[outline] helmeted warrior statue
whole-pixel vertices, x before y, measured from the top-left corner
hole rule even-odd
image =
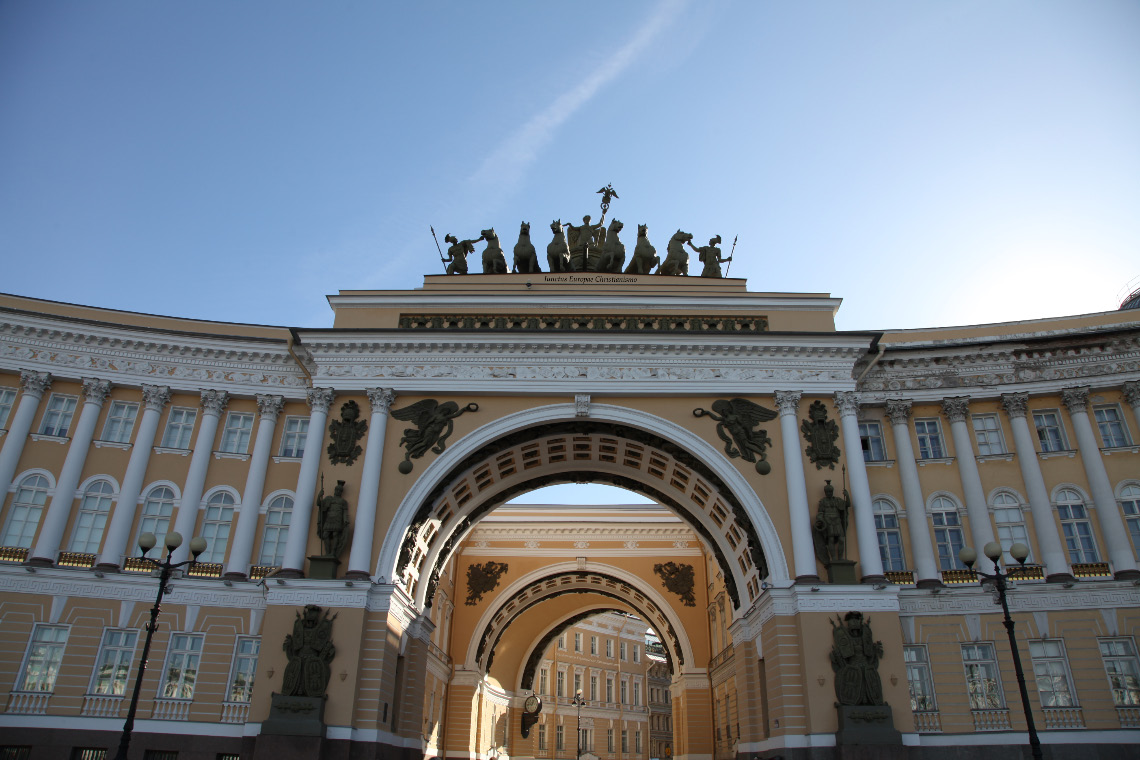
[[[844,489],[842,498],[834,495],[834,487],[828,479],[824,488],[824,497],[820,499],[816,516],[813,524],[816,541],[816,554],[821,563],[828,567],[834,560],[846,559],[846,538],[849,520],[850,500],[848,492]]]
[[[316,504],[318,508],[317,521],[317,530],[325,557],[336,558],[341,554],[347,545],[349,530],[348,502],[343,496],[346,481],[338,480],[332,495],[325,496],[322,474],[322,483]]]

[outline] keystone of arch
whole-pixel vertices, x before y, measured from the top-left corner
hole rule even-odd
[[[758,496],[741,473],[719,450],[686,428],[647,412],[611,404],[591,404],[589,418],[595,421],[611,422],[645,430],[672,441],[700,460],[724,482],[745,511],[756,531],[768,563],[770,580],[774,583],[790,580],[787,561],[776,529]],[[454,466],[484,446],[502,437],[526,428],[546,423],[575,420],[577,411],[575,405],[570,403],[544,406],[503,416],[471,432],[451,445],[426,468],[403,499],[384,538],[374,575],[395,579],[398,574],[397,563],[401,542],[420,505],[449,474]],[[419,582],[415,594],[415,605],[419,610],[425,607],[426,583]],[[739,589],[744,587],[743,577],[737,577]]]
[[[586,561],[582,567],[577,561],[568,561],[539,568],[517,579],[502,590],[496,597],[495,603],[487,607],[473,629],[475,633],[467,649],[464,668],[468,670],[477,670],[481,667],[477,655],[481,637],[491,624],[492,620],[523,590],[552,576],[569,574],[590,573],[612,576],[643,595],[651,607],[656,608],[671,626],[676,635],[684,661],[684,665],[678,665],[679,672],[686,672],[692,669],[695,662],[691,643],[683,625],[668,601],[655,587],[639,576],[619,567],[594,561]],[[620,600],[640,612],[647,626],[653,626],[652,617],[646,610],[638,609],[637,603],[629,600]],[[667,633],[658,631],[659,637],[664,641],[667,637]],[[532,643],[530,649],[546,632],[549,627]],[[586,591],[594,590],[586,587]]]

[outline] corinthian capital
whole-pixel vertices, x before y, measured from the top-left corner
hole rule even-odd
[[[387,415],[396,397],[395,391],[390,388],[375,388],[365,390],[373,412]]]
[[[1001,397],[1002,404],[1011,419],[1022,418],[1026,417],[1027,411],[1028,393],[1003,394]]]
[[[202,389],[201,394],[201,406],[206,414],[220,415],[225,409],[228,404],[229,396],[227,392],[222,391]]]
[[[886,411],[892,425],[906,425],[911,412],[912,404],[911,400],[886,400]]]
[[[283,397],[279,395],[257,394],[256,399],[260,417],[270,422],[275,422],[283,407],[284,401]]]
[[[85,402],[94,403],[101,407],[110,390],[111,382],[92,378],[82,378],[82,386]]]
[[[1131,406],[1135,408],[1140,406],[1140,382],[1132,381],[1123,384],[1123,392],[1127,402]]]
[[[1067,388],[1062,389],[1062,398],[1064,403],[1070,412],[1086,412],[1087,408],[1090,389],[1088,385],[1079,387]]]
[[[48,373],[43,373],[25,370],[21,370],[21,382],[23,393],[38,400],[50,386],[52,382],[52,376]]]
[[[969,397],[951,397],[943,400],[942,405],[943,411],[951,423],[958,422],[965,422],[969,412]]]
[[[835,402],[841,418],[848,416],[858,416],[860,408],[859,397],[854,391],[847,391],[845,392],[837,392],[835,395]]]
[[[322,411],[327,413],[332,403],[335,396],[335,391],[330,388],[312,388],[307,390],[307,400],[312,410],[317,411]]]
[[[788,415],[794,416],[798,414],[798,408],[802,395],[801,391],[776,391],[774,395],[777,407],[781,416]]]
[[[171,392],[169,387],[143,384],[142,389],[143,397],[146,409],[149,409],[161,412],[170,399]]]

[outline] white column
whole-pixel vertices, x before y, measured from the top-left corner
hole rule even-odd
[[[183,543],[173,554],[175,563],[189,559],[189,542],[194,535],[208,468],[220,418],[228,403],[228,392],[203,389],[201,393],[202,418],[192,452],[187,476],[182,492],[180,505],[176,516],[174,531],[182,535]]]
[[[1040,561],[1045,567],[1047,580],[1055,582],[1074,581],[1063,547],[1051,503],[1040,468],[1034,441],[1035,437],[1030,431],[1027,420],[1027,393],[1004,394],[1001,399],[1010,421],[1014,437],[1014,445],[1034,520],[1034,526],[1040,552]]]
[[[52,382],[51,374],[20,370],[22,391],[16,411],[12,418],[0,452],[0,507],[7,495],[40,401]]]
[[[775,397],[779,412],[783,453],[785,461],[785,475],[788,494],[795,574],[797,582],[811,582],[819,580],[812,531],[812,523],[799,441],[799,432],[797,422],[798,407],[802,394],[797,391],[775,391]]]
[[[371,415],[364,456],[362,478],[354,525],[347,578],[366,579],[371,578],[372,550],[374,539],[374,531],[387,421],[390,408],[396,394],[392,389],[374,388],[366,391],[371,405]]]
[[[242,494],[239,512],[225,573],[227,577],[245,579],[248,575],[266,474],[276,423],[284,402],[283,396],[258,394],[256,398],[259,412],[259,420],[245,485]]]
[[[97,567],[106,570],[117,570],[127,549],[127,544],[133,524],[140,494],[162,411],[170,399],[170,388],[162,386],[143,385],[144,411],[116,502]]]
[[[995,568],[994,563],[981,551],[985,545],[996,540],[974,452],[972,436],[967,420],[969,413],[969,397],[954,397],[942,400],[943,411],[949,420],[972,536],[972,545],[978,552],[978,567],[982,572],[993,573]]]
[[[46,565],[54,564],[76,495],[76,490],[93,436],[98,417],[110,388],[110,382],[91,378],[82,378],[84,404],[72,435],[64,462],[56,484],[55,492],[45,514],[38,538],[28,560],[29,564]]]
[[[931,534],[910,436],[909,418],[912,404],[909,400],[887,400],[886,405],[887,414],[890,419],[895,440],[896,458],[901,481],[911,546],[911,550],[917,585],[924,587],[941,585],[941,576],[936,564]]]
[[[335,390],[327,388],[313,388],[308,390],[307,397],[311,410],[307,439],[302,459],[288,536],[281,568],[276,575],[280,577],[303,577],[304,560],[310,531],[310,524],[319,466],[324,451],[323,442],[329,408],[335,395]]]
[[[1140,578],[1140,574],[1129,539],[1129,532],[1124,523],[1102,457],[1087,409],[1089,392],[1089,386],[1062,389],[1063,400],[1069,411],[1078,443],[1078,448],[1089,484],[1116,580],[1131,580]]]
[[[1123,384],[1122,389],[1127,403],[1131,406],[1138,430],[1140,427],[1140,382],[1132,381]]]
[[[864,460],[858,422],[859,404],[857,395],[853,392],[840,392],[835,394],[835,400],[840,416],[842,434],[847,455],[846,460],[850,476],[852,509],[854,513],[854,523],[862,573],[861,582],[870,583],[885,580],[874,517],[868,477]]]

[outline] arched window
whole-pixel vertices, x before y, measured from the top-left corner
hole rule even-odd
[[[235,501],[233,496],[227,491],[219,491],[211,495],[206,505],[203,526],[201,534],[207,541],[207,549],[198,559],[203,562],[219,563],[224,560],[233,519]]]
[[[146,533],[153,533],[158,539],[160,549],[163,545],[163,540],[169,529],[170,518],[173,512],[175,496],[173,490],[166,486],[159,486],[151,490],[145,499],[139,524],[138,535]]]
[[[1056,507],[1062,526],[1062,530],[1069,556],[1069,561],[1074,564],[1099,562],[1099,556],[1086,506],[1080,494],[1073,489],[1063,488],[1058,491],[1056,497]]]
[[[1119,502],[1124,515],[1126,524],[1131,537],[1136,557],[1140,559],[1140,486],[1129,485],[1121,489]]]
[[[931,504],[931,516],[934,527],[935,542],[937,550],[940,570],[965,569],[958,557],[958,552],[964,545],[964,535],[957,506],[949,499],[945,497],[936,497]]]
[[[1022,543],[1030,547],[1028,536],[1020,503],[1014,495],[1003,490],[995,495],[993,501],[993,510],[997,531],[997,536],[1004,553],[1004,562],[1011,565],[1017,563],[1008,552],[1013,543]]]
[[[46,499],[49,486],[47,478],[37,473],[26,477],[21,481],[15,492],[0,545],[10,547],[31,548],[33,540]]]
[[[876,499],[873,503],[874,518],[876,527],[881,557],[884,571],[897,572],[905,570],[905,562],[897,511],[892,503],[884,499]]]
[[[106,523],[110,512],[113,494],[113,486],[103,479],[90,484],[84,492],[77,516],[69,550],[75,552],[91,554],[98,552]]]
[[[290,497],[283,494],[274,498],[270,503],[266,514],[259,563],[266,566],[280,566],[283,559],[294,500]]]

